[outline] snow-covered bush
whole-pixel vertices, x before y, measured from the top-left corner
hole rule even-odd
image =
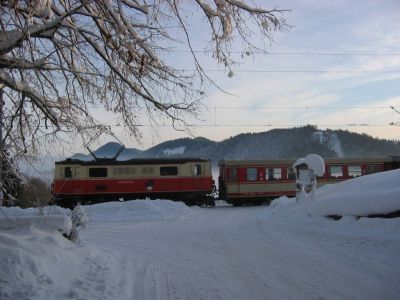
[[[83,208],[79,203],[74,209],[72,212],[71,220],[72,224],[71,231],[68,237],[69,239],[75,243],[79,243],[79,236],[78,232],[79,228],[86,228],[86,227],[89,222],[89,220]]]

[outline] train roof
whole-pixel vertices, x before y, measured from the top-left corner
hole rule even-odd
[[[291,158],[293,159],[281,159],[259,160],[220,160],[218,163],[219,166],[241,166],[245,165],[252,166],[275,165],[291,165],[295,163],[297,159]],[[396,161],[398,159],[398,155],[393,157],[377,157],[373,158],[369,157],[363,158],[324,158],[324,162],[329,164],[350,163],[380,163]]]
[[[117,160],[109,159],[98,159],[94,161],[85,161],[77,159],[68,159],[61,161],[55,162],[56,165],[82,165],[93,166],[116,165],[137,165],[168,164],[184,164],[190,162],[210,162],[210,160],[198,158],[139,158],[137,159],[133,159],[121,161]]]

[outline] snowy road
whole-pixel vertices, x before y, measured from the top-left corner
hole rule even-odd
[[[268,218],[269,207],[237,207],[222,206],[214,208],[191,208],[192,212],[180,219],[156,222],[117,223],[94,223],[80,235],[85,244],[101,249],[102,255],[91,260],[88,275],[92,286],[85,287],[93,295],[94,290],[98,291],[98,298],[109,299],[309,299],[397,299],[400,292],[400,245],[397,241],[346,234],[312,226],[298,225],[280,218]]]

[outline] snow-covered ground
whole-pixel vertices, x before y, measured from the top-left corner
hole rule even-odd
[[[382,214],[400,210],[400,170],[361,177],[335,185],[327,186],[317,190],[316,198],[299,201],[283,197],[274,201],[269,207],[232,207],[220,201],[215,208],[187,207],[183,204],[164,200],[143,200],[107,203],[84,207],[90,221],[88,228],[80,232],[80,241],[77,245],[64,238],[55,228],[64,227],[62,220],[71,213],[68,209],[48,208],[40,213],[56,215],[51,221],[44,215],[42,221],[33,222],[32,216],[38,215],[39,211],[34,209],[2,208],[7,217],[0,213],[0,299],[378,299],[400,299],[400,218],[367,218],[362,216],[373,214]],[[344,215],[337,222],[324,215]],[[42,226],[47,223],[58,226]],[[22,216],[23,221],[13,216]]]

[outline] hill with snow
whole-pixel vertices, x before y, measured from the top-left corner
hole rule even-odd
[[[133,148],[125,148],[117,160],[127,160],[133,158],[187,157],[198,157],[210,159],[215,163],[221,159],[273,159],[302,157],[310,153],[317,153],[325,158],[338,157],[377,157],[393,155],[400,155],[400,142],[387,140],[377,139],[364,134],[359,134],[341,130],[319,130],[313,126],[285,129],[275,129],[265,132],[240,134],[218,142],[212,141],[202,137],[192,138],[185,138],[167,141],[143,151]],[[113,157],[121,147],[118,143],[107,143],[94,152],[97,157]],[[80,155],[73,156],[84,161],[94,159],[89,155]]]

